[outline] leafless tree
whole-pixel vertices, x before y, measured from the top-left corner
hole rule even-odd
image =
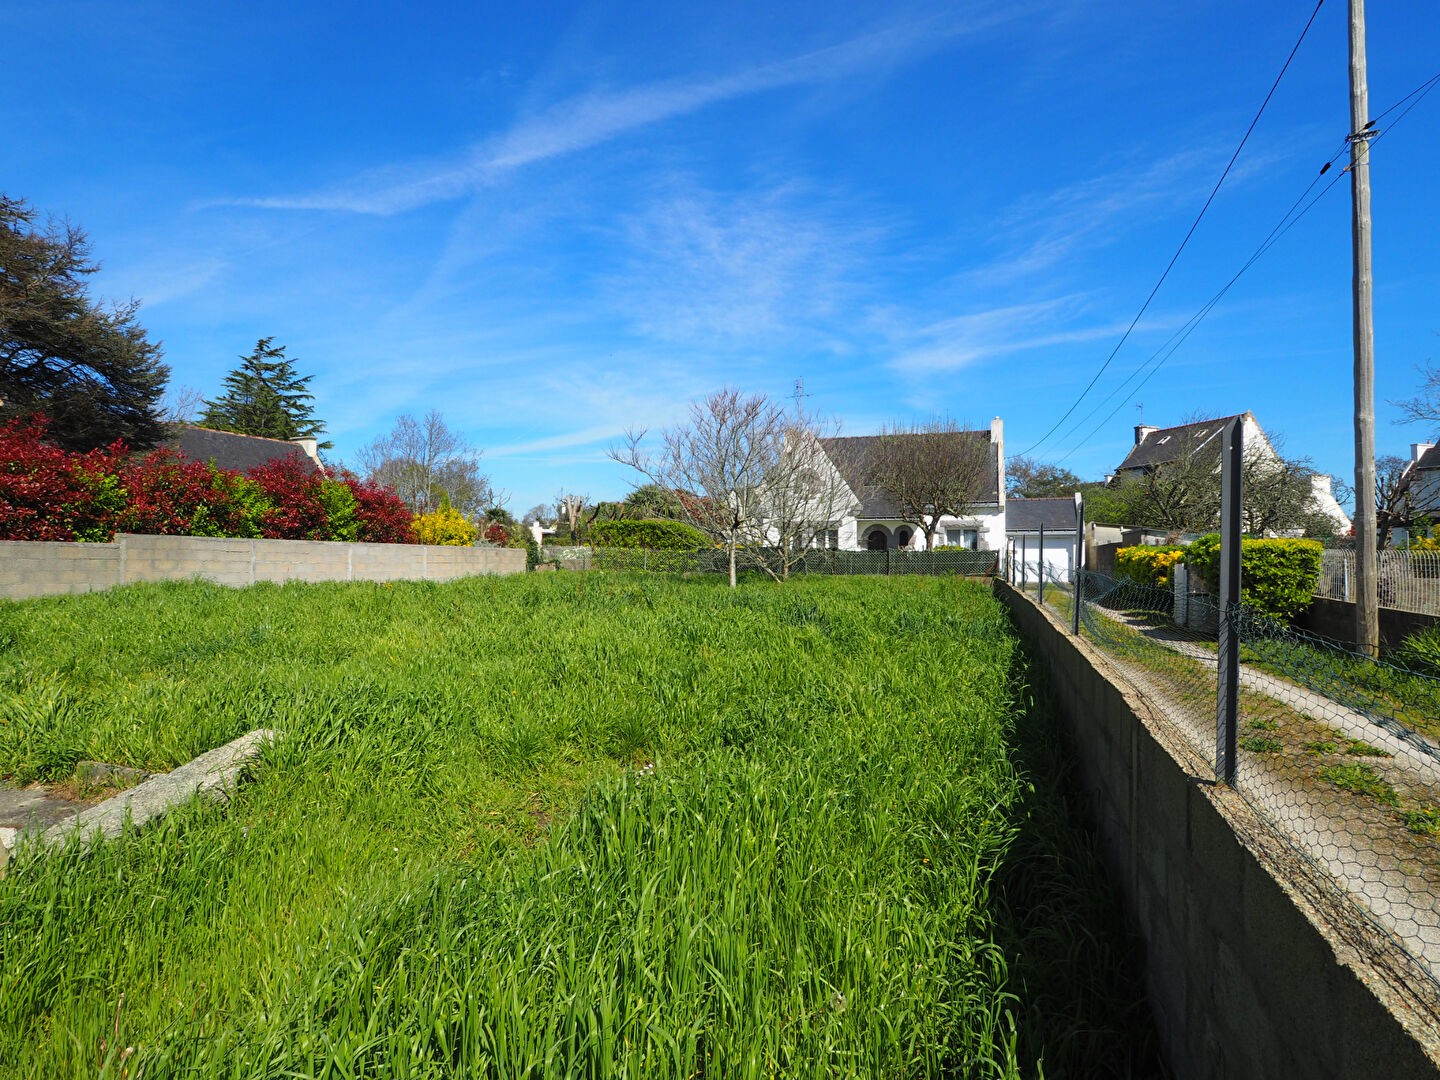
[[[795,413],[783,417],[780,434],[781,450],[772,463],[760,488],[764,528],[755,546],[766,552],[760,566],[777,579],[785,580],[811,549],[837,547],[840,520],[859,511],[856,495],[845,476],[823,448],[838,435],[838,423],[805,414],[798,404]]]
[[[432,410],[420,421],[407,414],[399,417],[390,433],[375,440],[358,453],[358,463],[368,478],[392,488],[415,513],[424,513],[434,510],[445,500],[463,513],[473,516],[500,501],[487,476],[480,472],[478,451],[469,446],[460,434],[449,429],[438,411]]]
[[[177,424],[194,424],[205,403],[204,392],[190,386],[181,386],[167,392],[161,403],[161,417],[163,422],[170,425]]]
[[[629,433],[623,445],[610,451],[612,458],[637,470],[651,483],[679,494],[685,518],[721,543],[726,550],[731,587],[736,585],[738,565],[743,559],[779,579],[784,577],[826,530],[835,528],[848,507],[848,486],[821,449],[817,424],[801,414],[791,415],[763,394],[747,395],[727,387],[691,405],[688,422],[664,430],[654,451],[644,447],[645,431]]]
[[[566,525],[571,543],[576,542],[580,526],[580,518],[587,504],[588,496],[571,492],[562,492],[556,498],[558,520],[563,521]]]
[[[1389,546],[1391,534],[1398,527],[1422,526],[1440,518],[1440,486],[1416,483],[1416,475],[1409,460],[1394,454],[1377,458],[1375,471],[1376,491],[1376,535],[1378,549]],[[1341,484],[1341,497],[1353,498],[1353,488],[1348,484]]]
[[[1172,534],[1212,531],[1219,526],[1222,481],[1219,430],[1212,425],[1200,430],[1185,430],[1203,420],[1187,420],[1173,439],[1173,457],[1118,480],[1112,487],[1113,495],[1129,509],[1129,524],[1168,529]],[[1309,458],[1286,458],[1283,454],[1283,437],[1276,435],[1267,442],[1248,441],[1244,447],[1242,528],[1249,534],[1260,535],[1298,531],[1307,535],[1323,535],[1333,531],[1335,523],[1316,506],[1313,479],[1319,475]]]
[[[933,549],[936,530],[941,517],[963,517],[968,509],[988,496],[997,471],[996,449],[989,443],[988,432],[969,429],[948,418],[919,423],[889,425],[876,437],[861,443],[863,473],[868,482],[886,494],[899,510],[901,518],[925,533],[926,550]]]
[[[555,520],[553,509],[549,504],[535,504],[521,519],[523,525],[541,524],[543,526]]]
[[[1423,380],[1420,390],[1415,397],[1392,403],[1400,409],[1403,415],[1402,423],[1421,423],[1429,425],[1434,430],[1440,430],[1440,367],[1428,361],[1425,366],[1420,370]]]

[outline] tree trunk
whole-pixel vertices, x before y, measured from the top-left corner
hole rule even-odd
[[[736,544],[733,536],[727,543],[728,550],[729,572],[729,584],[732,589],[736,588],[737,584],[736,561]]]

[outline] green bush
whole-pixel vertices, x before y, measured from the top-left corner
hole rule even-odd
[[[622,548],[642,548],[652,550],[691,551],[713,547],[711,540],[700,530],[686,523],[672,520],[652,519],[648,520],[617,520],[596,522],[590,529],[590,542],[597,547]]]
[[[1244,539],[1241,545],[1241,603],[1255,613],[1284,622],[1290,622],[1310,606],[1321,565],[1322,544],[1318,541],[1305,539]],[[1219,582],[1220,536],[1214,533],[1199,538],[1186,548],[1186,563],[1212,584]]]
[[[1117,576],[1142,584],[1165,588],[1171,584],[1172,567],[1184,559],[1185,547],[1168,545],[1164,546],[1138,546],[1118,549],[1116,553],[1115,568]]]
[[[1404,666],[1416,672],[1440,679],[1440,625],[1435,625],[1425,630],[1419,631],[1406,637],[1394,654],[1394,659]]]

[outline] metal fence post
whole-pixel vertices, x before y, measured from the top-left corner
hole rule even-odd
[[[1223,434],[1222,465],[1221,543],[1218,587],[1220,608],[1218,634],[1216,766],[1217,779],[1228,784],[1234,784],[1237,762],[1239,663],[1239,635],[1238,618],[1240,601],[1243,488],[1243,430],[1241,417],[1236,417],[1228,423]]]
[[[1043,521],[1039,527],[1039,551],[1037,573],[1038,583],[1038,600],[1043,606],[1044,598],[1046,571],[1045,534],[1045,527]]]
[[[1078,637],[1080,632],[1080,609],[1083,598],[1082,589],[1082,573],[1084,549],[1083,531],[1084,527],[1084,498],[1082,492],[1076,491],[1074,496],[1076,523],[1075,554],[1072,570],[1072,633]]]
[[[1027,554],[1026,537],[1022,535],[1021,540],[1020,581],[1020,588],[1023,592],[1027,583]]]

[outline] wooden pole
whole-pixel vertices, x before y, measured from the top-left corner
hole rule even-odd
[[[1378,655],[1379,632],[1375,487],[1374,415],[1374,346],[1369,165],[1369,140],[1373,134],[1368,116],[1364,0],[1350,0],[1350,49],[1352,226],[1355,479],[1356,607],[1355,635],[1358,648],[1372,656]]]

